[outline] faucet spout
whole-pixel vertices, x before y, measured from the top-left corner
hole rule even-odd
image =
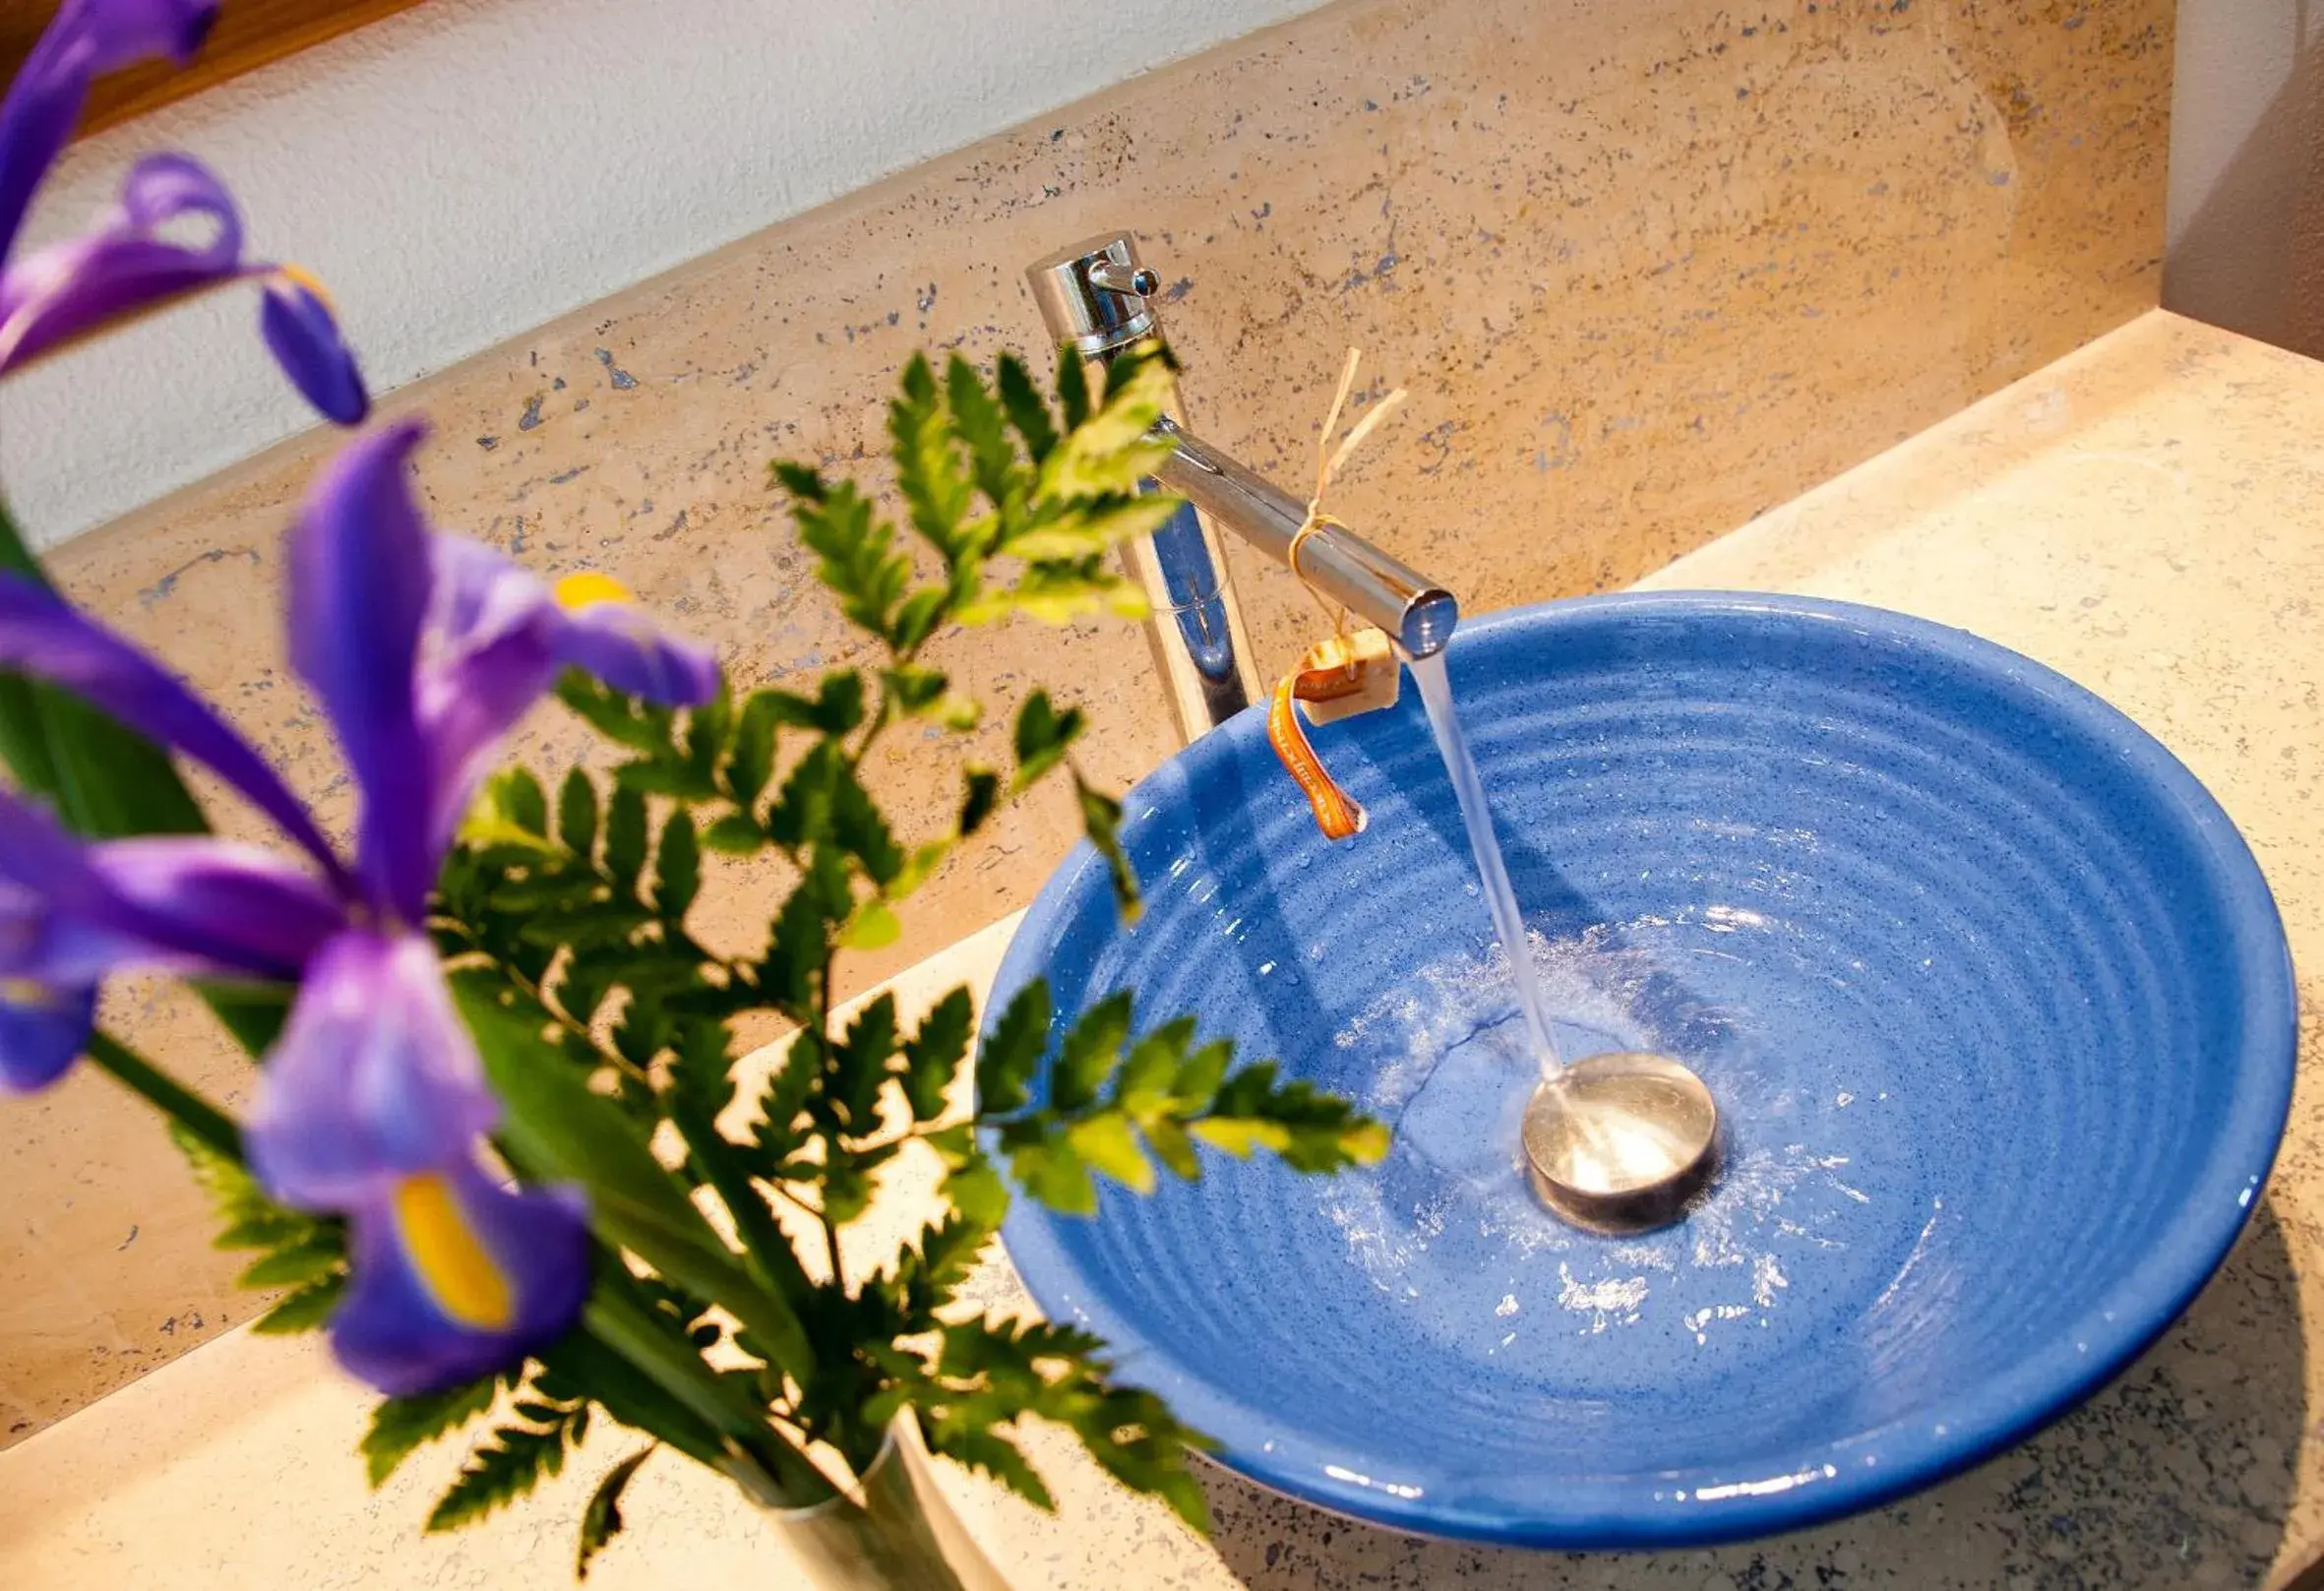
[[[1124,549],[1124,562],[1149,597],[1154,653],[1183,737],[1190,741],[1243,708],[1260,694],[1235,595],[1220,552],[1219,531],[1235,533],[1389,637],[1410,659],[1432,657],[1449,642],[1459,615],[1454,595],[1343,525],[1328,522],[1301,538],[1307,505],[1186,430],[1174,412],[1159,422],[1155,433],[1175,444],[1156,478],[1191,504],[1150,536]],[[1086,240],[1033,265],[1026,275],[1052,338],[1100,370],[1134,345],[1161,338],[1151,297],[1159,278],[1142,265],[1129,233],[1110,233]]]
[[[1307,517],[1306,505],[1165,416],[1155,431],[1177,445],[1157,473],[1161,483],[1356,615],[1385,633],[1408,658],[1426,658],[1443,649],[1458,622],[1458,603],[1450,592],[1336,521],[1325,523],[1302,540],[1297,539]]]

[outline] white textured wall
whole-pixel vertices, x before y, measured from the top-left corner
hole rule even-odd
[[[2177,26],[2164,302],[2170,308],[2316,356],[2324,356],[2324,0],[2180,0]]]
[[[333,289],[376,391],[408,381],[782,217],[1151,67],[1317,5],[1319,0],[462,0],[430,3],[74,147],[42,196],[29,243],[76,229],[109,203],[122,171],[142,152],[181,146],[217,167],[240,197],[257,251],[309,265]],[[36,368],[0,390],[0,483],[34,540],[50,545],[296,432],[309,418],[260,351],[250,298],[220,295]]]

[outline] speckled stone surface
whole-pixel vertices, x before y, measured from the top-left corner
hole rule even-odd
[[[2324,1005],[2324,471],[2313,439],[2324,426],[2324,365],[2156,312],[1681,562],[1649,583],[1798,590],[1891,606],[1979,631],[2102,691],[2186,760],[2243,827],[2278,896],[2312,1007]],[[2305,1322],[2324,1317],[2324,1104],[2313,1086],[2324,1031],[2311,1015],[2287,1149],[2243,1244],[2182,1321],[2119,1380],[2058,1426],[1955,1482],[1878,1513],[1755,1546],[1621,1559],[1536,1556],[1412,1541],[1320,1514],[1215,1473],[1206,1482],[1221,1528],[1207,1545],[1113,1487],[1047,1431],[1031,1442],[1064,1506],[1049,1519],[948,1468],[947,1487],[982,1543],[1020,1587],[1416,1591],[1429,1587],[1741,1591],[1843,1587],[2092,1588],[2277,1585],[2324,1548],[2324,1450],[2312,1432],[2324,1372]],[[262,1583],[392,1588],[565,1585],[570,1523],[594,1473],[626,1449],[606,1441],[541,1499],[464,1537],[420,1538],[415,1521],[455,1455],[439,1452],[371,1499],[351,1457],[363,1400],[320,1364],[313,1348],[235,1333],[0,1456],[0,1582],[22,1591],[164,1583],[188,1591]],[[612,1587],[785,1584],[781,1553],[746,1507],[679,1465],[656,1465],[632,1495],[632,1530],[590,1582]],[[983,988],[1006,941],[1006,922],[910,972],[897,986],[907,1008],[963,979]],[[880,1241],[909,1225],[927,1184],[907,1168],[865,1234]],[[988,1301],[1018,1296],[1006,1266],[988,1265],[976,1285]]]
[[[2171,32],[2170,0],[1928,0],[1733,6],[1701,0],[1351,0],[1130,84],[742,242],[394,396],[438,422],[420,471],[434,513],[546,570],[601,566],[721,646],[739,680],[764,680],[846,656],[846,645],[764,489],[772,455],[850,464],[879,444],[892,373],[916,346],[991,352],[1039,340],[1020,266],[1096,228],[1131,224],[1147,239],[1197,425],[1261,468],[1297,473],[1347,346],[1414,398],[1347,479],[1334,508],[1481,609],[1628,581],[2155,304],[2159,280]],[[0,1444],[247,1316],[182,1175],[140,1107],[87,1076],[9,1116],[0,1180]],[[349,796],[314,710],[282,669],[275,629],[277,534],[326,442],[310,437],[67,547],[55,562],[68,586],[184,667],[340,822]],[[1089,771],[1122,784],[1166,755],[1170,737],[1139,635],[1095,626],[948,640],[937,659],[999,709],[1039,681],[1071,685],[1093,712]],[[850,970],[867,983],[1024,902],[1071,836],[1070,813],[1040,804],[1000,821],[916,898],[901,944]],[[222,1096],[240,1098],[250,1075],[181,1000],[139,992],[117,1003],[117,1018]],[[1305,642],[1314,611],[1280,572],[1236,559],[1262,666],[1282,667]],[[901,819],[928,820],[939,798],[915,747],[898,742],[882,776]],[[744,935],[773,879],[739,869],[708,896],[715,932]],[[570,759],[579,739],[545,718],[529,745],[546,765]]]

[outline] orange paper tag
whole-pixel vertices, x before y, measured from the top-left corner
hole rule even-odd
[[[1362,830],[1367,821],[1365,810],[1339,787],[1315,756],[1306,738],[1294,706],[1295,674],[1280,681],[1272,696],[1267,716],[1268,739],[1279,760],[1307,796],[1319,828],[1326,838],[1335,841],[1351,837]]]

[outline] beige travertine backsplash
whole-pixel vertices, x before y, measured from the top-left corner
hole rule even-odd
[[[847,658],[847,645],[764,487],[772,456],[849,463],[877,451],[893,371],[918,346],[990,354],[1039,340],[1021,265],[1096,229],[1132,226],[1161,275],[1192,413],[1212,439],[1296,481],[1347,346],[1413,398],[1336,493],[1335,511],[1482,609],[1625,583],[2154,305],[2160,270],[2171,31],[2170,0],[1925,0],[1748,7],[1690,0],[1349,0],[1107,92],[760,234],[394,395],[385,407],[434,416],[421,484],[441,524],[488,539],[546,571],[600,567],[723,649],[734,678],[751,683]],[[102,1078],[85,1072],[37,1099],[0,1106],[0,1446],[254,1313],[158,1127]],[[277,618],[277,536],[330,437],[313,435],[65,547],[51,562],[72,591],[185,669],[343,826],[349,794],[318,717],[281,662]],[[1126,784],[1172,749],[1140,634],[1100,624],[953,637],[937,659],[999,711],[1040,682],[1091,707],[1090,771]],[[1070,815],[1039,805],[1010,814],[917,898],[901,944],[848,969],[860,986],[1024,903],[1071,840]],[[246,1103],[252,1071],[175,996],[121,990],[111,1016],[220,1097]],[[1236,560],[1262,670],[1286,664],[1315,612],[1281,572]],[[891,809],[908,825],[950,801],[923,748],[899,744],[881,772]],[[780,880],[738,867],[712,887],[711,932],[747,936]],[[536,766],[561,767],[581,738],[544,712],[525,743]]]

